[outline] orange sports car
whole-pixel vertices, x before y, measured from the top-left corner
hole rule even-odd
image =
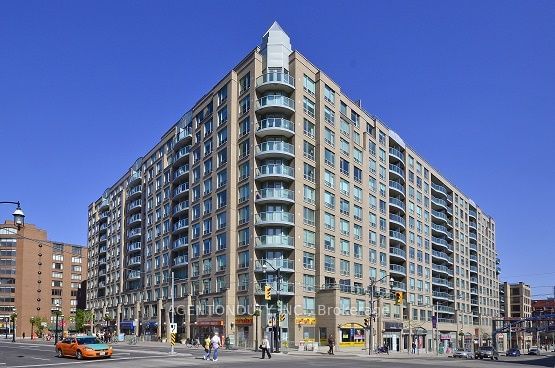
[[[75,337],[67,337],[57,343],[55,347],[58,357],[70,356],[75,357],[80,360],[86,358],[97,358],[106,357],[108,358],[112,356],[112,346],[104,343],[94,336],[79,336]]]

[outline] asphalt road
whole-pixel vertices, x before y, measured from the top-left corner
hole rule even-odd
[[[154,367],[158,368],[214,366],[239,367],[314,367],[342,367],[349,368],[363,366],[396,368],[415,367],[455,367],[459,368],[506,367],[520,368],[537,367],[555,368],[555,353],[538,357],[530,356],[524,356],[513,358],[501,357],[501,361],[462,360],[444,357],[424,356],[410,356],[403,354],[392,354],[388,356],[380,356],[369,357],[363,354],[342,352],[333,357],[326,354],[305,353],[273,354],[271,360],[260,360],[260,354],[250,351],[221,351],[219,362],[209,362],[202,360],[202,349],[189,349],[182,346],[176,346],[177,355],[172,356],[168,354],[169,349],[166,345],[152,344],[136,345],[118,344],[114,346],[114,356],[110,359],[78,361],[72,358],[56,358],[53,344],[40,343],[27,341],[13,343],[6,341],[0,340],[0,368],[49,367],[72,367],[85,365],[81,368],[94,367],[114,368],[119,367],[146,368]]]

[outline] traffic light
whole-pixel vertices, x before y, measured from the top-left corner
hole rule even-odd
[[[395,292],[395,303],[396,305],[400,305],[403,304],[403,292]]]
[[[364,320],[364,326],[367,327],[369,326],[369,320],[370,319],[366,318]]]
[[[264,296],[265,300],[271,300],[271,286],[269,285],[265,285],[264,292]]]

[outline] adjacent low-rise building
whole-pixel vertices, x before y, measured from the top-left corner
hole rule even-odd
[[[282,347],[315,341],[324,342],[333,334],[341,347],[367,345],[369,333],[365,323],[372,309],[376,317],[372,332],[374,347],[387,343],[392,350],[406,349],[415,341],[420,349],[430,351],[436,347],[446,350],[465,344],[470,345],[482,334],[491,332],[491,319],[499,314],[498,284],[494,219],[406,143],[397,133],[346,95],[337,83],[291,46],[290,38],[275,22],[257,46],[165,132],[159,141],[88,207],[88,243],[90,247],[86,303],[100,321],[105,314],[116,321],[117,330],[149,336],[165,336],[170,316],[171,274],[175,279],[178,333],[191,338],[217,330],[237,345],[253,346],[265,332],[280,331]],[[373,308],[368,293],[370,280],[376,281]],[[436,316],[437,334],[432,334],[432,317]]]

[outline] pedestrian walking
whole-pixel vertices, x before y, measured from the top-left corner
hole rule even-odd
[[[213,361],[218,361],[218,357],[219,349],[221,344],[221,340],[217,331],[216,333],[215,331],[214,335],[211,340],[212,348],[214,350],[213,355]]]
[[[329,346],[328,354],[330,355],[334,355],[334,350],[335,340],[332,334],[328,338],[328,348]]]
[[[210,359],[211,345],[211,340],[209,335],[207,335],[204,340],[204,344],[203,344],[205,352],[204,356],[204,360],[208,360]]]
[[[384,344],[384,349],[386,354],[387,353],[388,356],[389,354],[389,346],[386,344]]]
[[[412,344],[412,353],[415,354],[416,352],[416,344],[414,341]]]
[[[265,335],[260,346],[262,352],[262,356],[261,359],[265,359],[265,355],[267,355],[269,360],[270,358],[271,360],[271,355],[269,350],[270,344],[267,335]]]

